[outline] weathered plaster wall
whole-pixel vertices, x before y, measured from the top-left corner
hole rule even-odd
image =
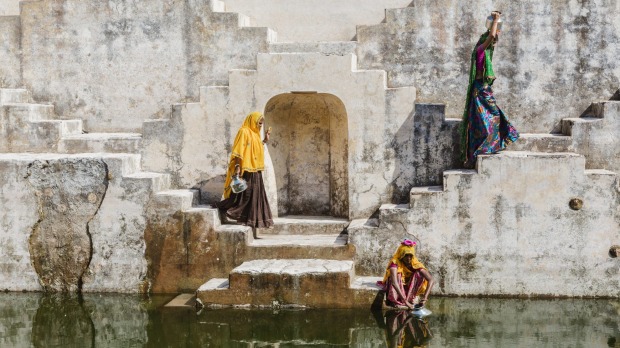
[[[19,15],[19,6],[20,0],[3,0],[1,1],[0,2],[0,16],[15,16]]]
[[[0,234],[2,242],[0,246],[0,279],[3,289],[14,291],[32,291],[41,290],[74,292],[80,290],[84,292],[115,292],[134,293],[148,290],[145,250],[146,209],[152,193],[162,189],[158,186],[167,185],[167,176],[150,173],[135,173],[139,165],[139,155],[97,154],[93,155],[1,154],[0,159]]]
[[[478,170],[453,170],[445,173],[443,191],[439,188],[412,190],[410,208],[405,205],[382,208],[378,227],[367,226],[349,229],[350,242],[356,245],[358,271],[362,274],[380,274],[402,238],[406,236],[418,240],[418,257],[438,279],[437,292],[454,295],[527,295],[580,296],[620,296],[620,260],[609,256],[610,247],[620,242],[620,188],[617,175],[609,171],[585,171],[585,158],[575,154],[545,154],[506,152],[498,155],[479,157]],[[568,205],[572,198],[580,198],[584,203],[580,210],[572,210]]]
[[[17,16],[2,16],[0,7],[0,87],[19,87],[21,84],[21,65],[20,56],[21,52],[20,37],[21,33],[20,18]]]
[[[440,9],[434,0],[415,0],[409,8],[387,11],[385,24],[358,27],[358,55],[360,68],[384,69],[388,71],[388,86],[415,86],[418,91],[418,100],[424,102],[447,103],[448,117],[461,117],[464,106],[471,52],[479,36],[485,31],[484,20],[491,10],[502,10],[505,24],[494,56],[494,66],[498,79],[494,85],[499,104],[522,132],[543,132],[559,131],[561,118],[579,116],[592,101],[609,98],[620,85],[620,61],[616,58],[620,48],[620,2],[601,0],[584,1],[568,0],[561,1],[455,0],[442,1]]]
[[[392,143],[385,157],[394,159],[393,163],[394,178],[392,203],[409,202],[409,192],[412,187],[420,186],[437,185],[441,184],[443,179],[443,171],[460,167],[459,152],[460,154],[459,133],[460,120],[450,119],[445,119],[445,104],[424,104],[416,103],[414,112],[400,125],[394,124],[394,129],[387,132],[386,141]]]
[[[0,282],[2,290],[21,291],[35,291],[42,290],[37,274],[31,260],[29,246],[29,239],[33,229],[39,218],[37,198],[32,191],[28,181],[23,178],[27,176],[27,166],[24,166],[23,161],[13,155],[3,155],[0,158],[0,207]]]
[[[34,224],[29,240],[30,258],[39,277],[39,281],[46,291],[57,292],[81,292],[83,275],[90,263],[93,245],[90,233],[87,226],[97,212],[106,193],[108,176],[106,164],[101,160],[75,159],[58,159],[53,161],[36,160],[28,165],[26,178],[37,200],[38,221]]]
[[[319,215],[348,216],[348,152],[348,131],[346,109],[340,100],[336,96],[319,93],[287,93],[273,97],[265,107],[265,118],[269,120],[267,127],[272,127],[273,139],[268,146],[274,168],[277,187],[278,211],[279,215]]]
[[[328,56],[316,53],[304,54],[258,54],[257,70],[232,70],[228,87],[206,87],[201,93],[201,102],[173,106],[173,118],[168,122],[152,122],[145,124],[143,164],[148,170],[173,172],[173,184],[182,187],[192,187],[213,181],[224,174],[232,141],[246,114],[253,110],[264,110],[269,100],[275,96],[293,91],[313,91],[330,94],[341,100],[347,114],[348,152],[348,185],[349,217],[370,216],[382,202],[391,202],[394,191],[395,181],[407,168],[397,167],[398,158],[393,155],[392,134],[402,126],[414,110],[415,88],[386,89],[383,71],[357,71],[355,64],[355,57],[349,54],[341,56]],[[218,198],[222,192],[218,184],[216,194]],[[273,134],[273,141],[277,142],[278,134]],[[407,187],[398,190],[408,190],[410,183],[406,183]],[[268,192],[275,192],[275,188],[268,188]]]
[[[145,292],[145,288],[147,263],[145,257],[146,244],[144,237],[144,231],[146,227],[146,211],[151,196],[156,189],[153,180],[149,180],[149,174],[132,174],[139,166],[139,157],[132,155],[108,155],[103,157],[108,169],[108,187],[105,198],[97,213],[88,226],[93,245],[93,251],[88,269],[83,278],[83,284],[82,291],[87,292],[115,292],[128,293]]]
[[[197,97],[199,87],[205,84],[226,82],[228,70],[234,68],[249,68],[255,66],[255,54],[267,48],[267,28],[239,28],[238,17],[228,14],[212,14],[209,1],[160,0],[132,2],[121,0],[104,1],[57,0],[24,3],[22,12],[23,82],[32,92],[35,99],[54,103],[57,111],[63,118],[83,118],[87,131],[140,131],[143,119],[168,117],[170,104]]]
[[[249,16],[253,25],[270,27],[278,33],[278,42],[341,41],[349,41],[355,38],[357,25],[369,25],[381,23],[385,17],[385,9],[407,7],[413,0],[333,0],[329,1],[323,0],[225,0],[226,11],[238,12]]]

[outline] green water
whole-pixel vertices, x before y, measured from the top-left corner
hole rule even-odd
[[[372,312],[368,310],[205,310],[201,311],[161,308],[172,296],[156,296],[148,298],[133,296],[86,294],[81,299],[25,293],[0,293],[0,347],[396,347],[400,343],[405,347],[620,347],[620,300],[539,300],[432,298],[427,307],[434,313],[424,320],[409,317],[403,312]]]

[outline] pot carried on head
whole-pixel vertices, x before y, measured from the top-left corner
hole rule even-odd
[[[488,30],[490,30],[493,23],[493,16],[491,15],[486,18],[486,22],[485,25]],[[501,17],[500,17],[497,22],[497,29],[501,31],[503,23],[503,21]],[[502,13],[499,11],[494,11],[492,12],[497,12],[500,14]]]

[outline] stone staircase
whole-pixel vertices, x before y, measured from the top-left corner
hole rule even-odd
[[[521,137],[517,143],[511,145],[510,149],[516,151],[553,152],[578,152],[583,151],[583,146],[590,141],[595,141],[595,139],[584,139],[584,137],[595,138],[588,135],[588,132],[593,129],[609,128],[614,129],[617,121],[613,112],[620,105],[620,101],[613,100],[594,102],[582,116],[578,118],[566,118],[561,120],[561,129],[562,133],[543,134],[539,133],[529,133],[521,134]]]
[[[267,28],[253,28],[247,15],[225,12],[224,1],[210,1],[218,19],[264,34],[269,45],[268,52],[257,54],[257,69],[231,69],[228,79],[200,87],[200,101],[173,105],[170,118],[144,121],[143,135],[136,133],[83,133],[82,120],[56,120],[53,106],[33,103],[28,91],[19,89],[0,89],[3,140],[0,144],[0,152],[61,153],[104,158],[110,169],[111,179],[110,194],[92,224],[93,257],[83,288],[88,291],[119,291],[119,279],[147,279],[141,284],[129,281],[120,287],[129,293],[139,287],[144,291],[169,292],[198,288],[197,297],[206,306],[302,306],[340,308],[367,307],[381,300],[375,283],[379,278],[365,275],[383,273],[376,265],[384,265],[401,236],[415,232],[407,229],[408,221],[414,220],[417,227],[431,226],[438,229],[450,222],[434,220],[434,212],[444,208],[454,213],[460,223],[468,218],[460,206],[466,186],[473,180],[483,182],[505,166],[514,170],[515,163],[537,166],[558,162],[581,182],[585,178],[604,185],[616,177],[614,173],[602,170],[586,170],[583,175],[574,173],[582,158],[574,153],[585,142],[590,142],[589,130],[609,121],[604,111],[616,107],[616,100],[594,104],[590,115],[562,120],[562,134],[526,134],[506,152],[495,156],[481,156],[476,170],[448,170],[443,173],[443,185],[411,188],[409,205],[381,205],[379,219],[347,220],[289,216],[277,219],[274,230],[260,230],[256,239],[245,225],[221,225],[217,210],[199,205],[197,190],[175,190],[170,187],[189,187],[201,179],[203,173],[222,174],[221,153],[227,153],[226,143],[200,143],[202,138],[215,139],[224,128],[217,119],[236,125],[248,110],[265,106],[273,95],[294,91],[322,91],[342,97],[351,108],[348,112],[371,119],[373,124],[387,124],[392,117],[398,121],[407,117],[415,99],[415,87],[388,88],[388,73],[382,70],[357,69],[357,42],[277,43],[275,31]],[[393,234],[380,245],[369,243],[368,234],[401,224],[405,230]],[[351,146],[351,163],[372,168],[373,156],[366,160],[362,149]],[[363,174],[351,180],[355,187],[369,186],[376,178]],[[134,259],[143,259],[144,238],[152,240],[156,250],[146,250],[147,261],[136,266]],[[426,250],[422,249],[421,259],[428,257],[443,280],[446,274]],[[472,288],[461,289],[452,282],[439,291],[473,293]],[[398,21],[398,11],[415,11],[408,8],[386,11],[386,21]],[[188,163],[181,159],[195,157],[197,148],[214,152]],[[425,243],[441,245],[440,235],[424,235]],[[378,136],[364,140],[383,144],[385,136],[380,131]],[[196,143],[182,154],[182,142],[191,140]],[[375,206],[379,202],[361,200],[350,204]],[[134,225],[118,219],[119,211],[123,212]],[[117,248],[116,240],[123,240],[125,247]],[[348,134],[353,138],[374,134]],[[453,128],[457,122],[444,120]],[[381,92],[368,96],[368,90]],[[489,292],[498,290],[487,284]],[[548,183],[548,175],[539,178]],[[157,270],[147,276],[149,268]]]
[[[518,294],[562,296],[593,296],[613,292],[615,281],[604,275],[614,264],[607,254],[613,241],[614,229],[613,224],[618,178],[615,172],[599,169],[585,169],[585,157],[574,153],[550,153],[519,151],[504,151],[498,154],[480,156],[475,170],[449,170],[444,172],[443,186],[412,187],[409,204],[385,204],[380,207],[378,219],[354,220],[348,228],[350,242],[356,246],[356,270],[360,274],[378,274],[381,270],[382,261],[390,258],[392,250],[372,242],[379,238],[387,245],[396,245],[404,236],[418,241],[418,257],[435,277],[438,285],[434,292],[461,295],[482,294],[489,295]],[[591,283],[578,285],[581,275],[563,273],[561,282],[549,276],[558,272],[577,257],[586,264],[591,276],[600,279]],[[581,233],[594,227],[595,232]],[[522,273],[527,271],[527,280],[523,279]],[[568,289],[564,285],[568,283],[575,284]],[[577,255],[597,255],[582,258]]]
[[[223,21],[232,22],[237,22],[238,27],[253,31],[256,30],[264,30],[267,38],[267,42],[277,42],[277,33],[271,29],[266,27],[257,27],[252,25],[250,18],[246,15],[241,13],[235,12],[230,12],[226,11],[226,5],[224,1],[216,0],[211,0],[210,4],[212,12],[215,14]]]
[[[61,153],[73,154],[78,153],[140,153],[141,134],[136,133],[84,133],[82,126],[82,120],[78,119],[70,120],[60,120],[54,111],[54,105],[33,103],[29,92],[24,89],[0,89],[0,99],[3,140],[0,144],[0,151],[18,153],[18,152]]]
[[[0,111],[3,139],[0,143],[1,161],[21,166],[34,161],[56,161],[77,159],[94,160],[101,159],[106,163],[109,181],[106,192],[106,197],[90,224],[89,228],[93,249],[89,269],[83,281],[83,291],[96,291],[133,292],[149,288],[136,280],[145,279],[146,263],[136,264],[137,260],[144,260],[144,231],[150,205],[156,204],[169,210],[187,210],[198,201],[198,190],[171,189],[170,174],[150,172],[141,170],[140,134],[130,133],[100,133],[88,134],[82,133],[82,120],[57,120],[53,105],[32,103],[30,93],[23,89],[0,89]],[[28,290],[38,290],[37,286],[32,285]],[[21,291],[25,288],[21,286],[12,290]]]
[[[377,278],[371,277],[355,277],[353,261],[319,260],[315,259],[269,260],[260,259],[245,262],[231,271],[229,278],[215,278],[208,281],[197,290],[197,298],[204,306],[211,307],[225,306],[286,307],[347,308],[381,306],[382,296],[378,296],[378,289],[375,284]]]

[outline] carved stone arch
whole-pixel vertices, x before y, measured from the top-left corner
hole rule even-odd
[[[270,193],[277,196],[277,215],[326,215],[349,218],[348,166],[348,125],[347,114],[344,103],[335,95],[326,93],[306,92],[293,92],[276,95],[269,100],[265,107],[266,127],[272,127],[273,138],[269,145],[269,152],[273,165],[276,188]]]

